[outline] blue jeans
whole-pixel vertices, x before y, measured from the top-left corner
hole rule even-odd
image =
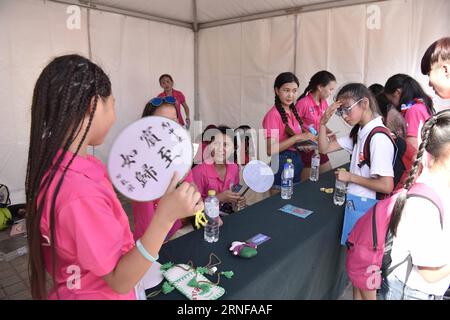
[[[380,291],[382,301],[383,300],[442,300],[444,296],[437,296],[425,293],[418,290],[413,289],[407,286],[400,280],[395,276],[391,274],[387,279],[383,279],[383,282]],[[403,297],[401,296],[403,292]]]
[[[279,162],[278,171],[275,173],[273,189],[281,189],[281,178],[284,166],[287,161],[287,159],[291,159],[294,166],[294,184],[300,183],[300,178],[301,172],[304,166],[304,165],[298,151],[286,150],[278,154],[278,158]]]

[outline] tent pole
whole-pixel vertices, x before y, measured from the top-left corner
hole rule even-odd
[[[194,42],[194,121],[200,121],[199,112],[199,33],[197,17],[197,0],[192,0],[193,6],[193,16],[194,22],[193,20]]]
[[[95,2],[84,0],[46,0],[52,2],[70,5],[75,5],[81,7],[102,11],[119,14],[132,17],[158,22],[165,23],[178,26],[187,28],[192,30],[192,23],[178,20],[174,19],[166,18],[130,10],[106,5],[96,4]]]
[[[298,35],[299,21],[299,16],[297,13],[295,16],[295,20],[294,41],[294,56],[293,73],[296,74],[297,64],[297,49]]]
[[[389,0],[336,0],[330,1],[324,3],[308,5],[265,12],[238,17],[232,18],[213,21],[199,24],[199,29],[202,29],[215,27],[237,23],[256,20],[289,15],[321,10],[337,8],[350,6],[366,4],[377,2],[391,1]]]

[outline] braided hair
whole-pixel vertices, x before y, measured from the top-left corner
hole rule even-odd
[[[402,212],[406,203],[408,190],[412,187],[417,177],[425,150],[432,155],[434,159],[438,160],[442,157],[446,156],[446,150],[449,146],[450,140],[450,110],[443,110],[428,119],[423,126],[421,136],[422,141],[419,147],[417,155],[405,183],[402,191],[399,195],[394,206],[390,221],[389,229],[395,237],[398,226],[401,219]]]
[[[335,76],[331,73],[327,71],[323,70],[314,74],[311,78],[308,85],[305,89],[303,93],[298,99],[297,101],[298,101],[304,97],[310,92],[314,92],[316,91],[318,86],[326,87],[330,82],[335,81],[337,81],[336,80]]]
[[[69,148],[78,135],[82,134],[81,140],[64,171],[61,177],[57,182],[55,190],[51,197],[50,210],[50,242],[52,262],[52,277],[55,281],[55,272],[57,265],[55,214],[55,203],[66,173],[84,142],[93,120],[98,99],[105,99],[111,95],[111,84],[109,79],[102,69],[87,59],[78,55],[64,55],[56,58],[46,66],[38,78],[34,90],[31,109],[31,119],[30,142],[25,185],[26,195],[28,241],[30,254],[29,265],[31,291],[33,299],[43,299],[47,298],[46,285],[46,277],[41,243],[42,236],[40,227],[44,204],[48,190],[52,184],[59,167],[66,155]],[[82,125],[88,112],[90,114],[85,132],[80,132]],[[93,100],[92,110],[88,110]],[[59,150],[63,151],[58,155]]]
[[[275,106],[280,115],[285,126],[285,133],[290,137],[296,134],[294,130],[289,126],[287,115],[279,97],[276,93],[275,95]],[[299,85],[298,79],[293,73],[289,72],[280,73],[275,80],[274,89],[280,89],[284,84],[294,82]],[[291,111],[294,115],[299,124],[302,130],[303,123],[295,107],[293,102],[289,107]]]

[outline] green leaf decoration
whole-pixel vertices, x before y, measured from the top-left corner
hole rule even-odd
[[[171,268],[173,267],[173,263],[171,262],[167,262],[169,263],[166,263],[162,265],[161,264],[160,270],[165,271],[166,271]]]
[[[224,271],[226,272],[222,272],[220,273],[226,277],[226,278],[230,279],[234,276],[234,272],[232,271]]]
[[[211,285],[206,283],[202,283],[198,285],[198,289],[199,288],[203,291],[199,294],[206,294],[211,289]]]
[[[192,287],[196,288],[198,285],[198,281],[197,283],[196,277],[193,277],[188,283],[187,285],[191,287]]]
[[[196,272],[203,275],[206,274],[210,273],[209,272],[209,269],[205,267],[197,267]]]
[[[166,283],[165,281],[162,287],[162,290],[164,294],[167,294],[173,291],[175,288],[169,284],[170,283],[166,281]]]

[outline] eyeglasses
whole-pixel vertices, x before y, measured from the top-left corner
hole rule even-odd
[[[157,97],[153,98],[150,100],[150,104],[156,107],[157,107],[164,103],[173,104],[177,103],[176,102],[176,99],[172,96],[167,96],[165,97]]]
[[[349,107],[345,108],[341,107],[336,110],[336,115],[342,117],[345,115],[349,115],[350,114],[353,107],[357,105],[357,104],[363,100],[363,98],[360,99]]]

